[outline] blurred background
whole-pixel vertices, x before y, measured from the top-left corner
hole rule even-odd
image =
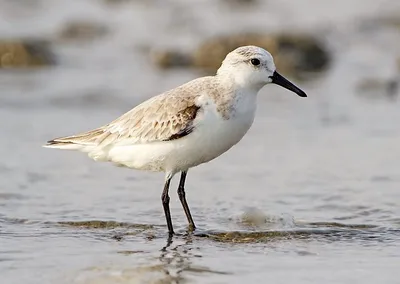
[[[4,283],[233,283],[272,281],[276,283],[398,283],[398,266],[400,254],[400,89],[400,0],[109,0],[0,0],[0,115],[2,135],[0,151],[0,273]],[[180,235],[169,244],[160,198],[164,175],[121,169],[105,163],[95,163],[82,154],[40,148],[47,140],[92,129],[107,123],[146,99],[200,76],[214,74],[227,53],[240,45],[260,45],[272,53],[279,71],[307,92],[309,98],[301,99],[278,86],[267,86],[260,91],[258,110],[253,127],[240,143],[218,159],[190,171],[187,180],[187,197],[198,229],[195,234],[186,234],[186,220],[174,189],[176,180],[171,188],[171,208],[174,225]]]

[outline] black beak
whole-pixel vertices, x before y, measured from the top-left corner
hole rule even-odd
[[[270,78],[272,79],[272,83],[279,85],[297,94],[298,96],[303,97],[307,97],[306,93],[292,83],[281,75],[280,75],[276,70]]]

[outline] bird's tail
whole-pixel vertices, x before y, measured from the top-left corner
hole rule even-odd
[[[101,134],[103,131],[99,129],[75,135],[63,137],[55,138],[51,140],[47,141],[47,142],[43,147],[49,148],[53,148],[69,150],[80,150],[86,152],[90,151],[96,144],[95,142],[97,135]]]

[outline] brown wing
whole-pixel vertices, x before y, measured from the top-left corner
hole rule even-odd
[[[173,96],[165,94],[158,96],[146,101],[107,125],[91,131],[76,135],[58,138],[48,141],[47,145],[64,144],[99,145],[108,145],[114,143],[146,143],[158,141],[168,141],[181,138],[191,133],[194,127],[193,122],[196,117],[200,107],[196,106],[194,97],[185,96]]]

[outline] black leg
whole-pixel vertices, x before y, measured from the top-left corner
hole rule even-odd
[[[169,205],[170,198],[168,193],[171,179],[171,177],[168,177],[165,183],[164,189],[161,197],[165,215],[169,233],[170,236],[174,234],[171,217]]]
[[[188,206],[185,195],[185,191],[184,187],[187,173],[187,171],[183,171],[181,174],[181,176],[178,189],[178,195],[186,215],[189,225],[193,230],[196,228],[190,212],[189,206]]]

